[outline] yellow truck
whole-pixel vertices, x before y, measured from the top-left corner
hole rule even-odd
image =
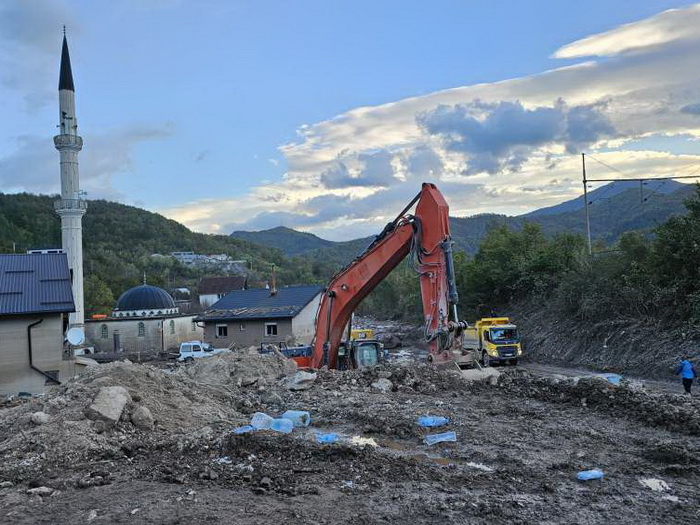
[[[468,351],[472,351],[476,359],[480,360],[482,366],[488,366],[499,363],[516,364],[523,353],[517,326],[511,323],[509,317],[493,317],[479,319],[465,330],[463,348]]]

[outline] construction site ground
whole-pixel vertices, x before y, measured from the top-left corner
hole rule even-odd
[[[166,370],[122,361],[90,368],[84,377],[52,389],[47,395],[0,411],[0,522],[16,524],[58,524],[353,523],[581,523],[700,523],[700,398],[645,389],[638,382],[616,386],[600,378],[542,377],[521,367],[498,367],[499,375],[471,378],[452,368],[439,369],[407,358],[364,371],[321,371],[308,390],[288,390],[295,370],[275,354],[261,356],[251,349]],[[260,431],[237,435],[230,430],[248,423],[256,411],[277,415],[290,408],[310,411],[312,424],[288,434]],[[85,418],[86,410],[101,388],[122,385],[131,397],[116,425]],[[451,421],[444,427],[426,430],[415,423],[421,415],[447,416]],[[423,441],[426,434],[454,430],[457,441],[427,446]],[[603,480],[577,481],[578,471],[602,469]],[[341,438],[334,444],[318,444],[315,434],[333,432]],[[154,419],[145,424],[134,415],[145,407]]]

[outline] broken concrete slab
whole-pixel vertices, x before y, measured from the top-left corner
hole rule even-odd
[[[491,384],[497,384],[498,378],[501,374],[497,369],[490,367],[479,369],[471,369],[462,371],[462,376],[465,380],[474,382],[487,381]]]
[[[31,415],[30,420],[32,424],[39,426],[48,423],[51,419],[49,415],[43,412],[36,412]]]
[[[317,374],[301,371],[297,371],[296,374],[285,381],[287,389],[294,391],[306,390],[312,387],[317,378]]]
[[[371,387],[384,393],[389,392],[393,389],[393,383],[389,379],[381,378],[371,384]]]
[[[85,412],[86,418],[96,421],[101,421],[108,427],[113,425],[118,422],[127,403],[131,402],[131,397],[126,389],[120,386],[112,386],[110,387],[102,387],[98,392],[90,406],[86,408]]]
[[[139,429],[148,431],[153,430],[154,426],[154,418],[151,412],[146,406],[140,405],[132,412],[131,416],[131,420],[134,425]]]

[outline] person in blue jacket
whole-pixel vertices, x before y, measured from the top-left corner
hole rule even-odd
[[[693,364],[690,360],[690,356],[685,356],[681,362],[676,369],[676,375],[680,375],[682,379],[682,383],[686,393],[690,395],[692,386],[693,380],[697,375],[696,371]]]

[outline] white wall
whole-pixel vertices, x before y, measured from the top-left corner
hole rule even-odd
[[[315,320],[322,293],[319,293],[314,299],[308,303],[297,316],[292,319],[292,331],[297,343],[304,344],[310,344],[313,339],[315,331]]]

